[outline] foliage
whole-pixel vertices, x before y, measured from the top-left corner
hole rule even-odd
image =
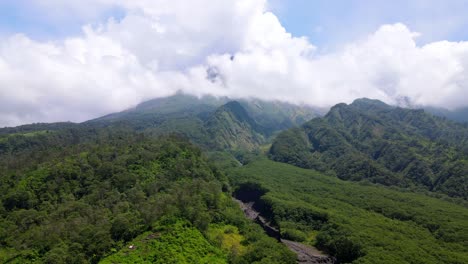
[[[207,241],[200,231],[192,226],[187,222],[179,220],[174,223],[168,223],[158,224],[152,231],[144,233],[137,237],[117,253],[110,256],[101,261],[102,264],[121,263],[156,263],[160,264],[171,263],[227,263],[226,257],[219,248],[215,247]]]
[[[316,246],[336,256],[343,262],[364,263],[466,263],[468,259],[466,256],[468,236],[468,209],[464,206],[447,201],[422,195],[367,183],[357,183],[340,180],[312,170],[298,168],[290,165],[269,161],[263,157],[244,166],[231,168],[228,175],[235,187],[247,182],[251,187],[253,183],[268,191],[260,199],[271,208],[273,218],[283,234],[297,241],[314,242]]]
[[[246,252],[247,248],[242,242],[245,240],[245,237],[239,233],[239,229],[235,226],[231,225],[217,224],[213,224],[209,226],[209,227],[206,233],[208,240],[218,246],[234,258],[242,255]]]
[[[336,256],[343,262],[366,263],[467,263],[468,219],[466,200],[446,196],[466,198],[468,167],[467,127],[417,111],[390,107],[378,101],[359,100],[349,106],[342,104],[333,108],[325,118],[312,120],[300,128],[291,129],[279,134],[270,150],[272,159],[320,171],[306,170],[260,158],[259,144],[264,143],[279,130],[301,124],[311,113],[311,109],[257,101],[230,102],[226,99],[199,99],[177,95],[141,104],[134,109],[81,124],[62,123],[50,124],[36,124],[0,130],[0,262],[11,263],[113,263],[157,262],[166,263],[296,263],[296,256],[283,245],[266,235],[259,226],[246,219],[230,194],[256,200],[258,209],[279,229],[283,237],[317,246]],[[219,167],[214,166],[189,140],[209,151],[208,155]]]
[[[136,133],[124,126],[95,127],[83,125],[76,128],[66,128],[48,133],[39,132],[32,135],[9,135],[0,155],[0,242],[0,262],[23,263],[95,263],[129,243],[141,241],[141,237],[147,231],[164,233],[163,240],[151,245],[141,245],[155,250],[151,256],[157,256],[164,264],[168,261],[222,263],[228,261],[240,263],[246,258],[262,261],[266,254],[257,256],[257,252],[274,251],[279,259],[295,259],[286,248],[265,235],[261,230],[255,230],[254,234],[249,234],[255,227],[243,215],[238,206],[222,191],[230,189],[223,173],[206,160],[202,152],[184,137],[173,135],[155,138]],[[238,228],[244,249],[237,254],[225,253],[223,246],[205,239],[209,226],[226,224]],[[187,251],[179,253],[169,252],[161,253],[166,246],[176,249],[179,244],[187,244]],[[258,241],[267,241],[268,247],[260,250]],[[177,219],[174,221],[160,222],[164,219]],[[200,251],[200,255],[192,255],[194,251]],[[157,222],[161,223],[156,227],[152,226]]]
[[[301,167],[315,169],[348,180],[359,181],[363,180],[391,186],[395,185],[412,189],[442,192],[454,197],[468,198],[468,128],[466,124],[458,124],[426,113],[422,110],[415,110],[391,107],[379,101],[366,99],[358,99],[352,105],[338,104],[323,118],[313,119],[298,129],[295,128],[281,133],[274,142],[270,150],[270,156],[273,160],[287,163]]]
[[[243,149],[252,150],[262,143],[266,141],[262,133],[262,129],[249,115],[240,103],[235,100],[224,105],[216,110],[211,117],[207,119],[205,125],[211,140],[209,144],[210,149]]]
[[[133,109],[108,115],[85,123],[92,126],[107,126],[111,124],[115,126],[126,126],[149,135],[163,135],[169,133],[183,134],[195,143],[209,150],[255,150],[280,130],[300,125],[317,115],[318,110],[304,106],[299,106],[278,102],[271,102],[253,99],[232,101],[228,98],[218,98],[206,96],[200,98],[179,93],[165,98],[159,98],[142,103]]]

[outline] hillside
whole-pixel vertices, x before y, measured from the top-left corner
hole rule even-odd
[[[283,238],[290,239],[315,246],[337,257],[341,263],[427,263],[467,263],[468,217],[468,209],[464,206],[419,194],[399,191],[385,187],[340,180],[309,169],[304,169],[286,164],[275,162],[261,157],[244,166],[228,168],[228,177],[237,190],[234,194],[239,193],[255,202],[255,206],[280,229]]]
[[[304,124],[301,128],[291,129],[280,134],[274,142],[270,150],[270,156],[274,160],[288,163],[305,168],[312,168],[335,175],[341,179],[357,181],[363,180],[386,185],[394,185],[418,189],[442,192],[455,197],[468,198],[468,128],[466,124],[457,123],[431,115],[421,110],[404,109],[387,105],[379,101],[366,99],[359,99],[349,105],[343,104],[336,105],[322,118],[316,118]]]
[[[139,263],[162,263],[186,261],[194,263],[250,263],[263,260],[269,263],[294,263],[294,255],[283,246],[261,232],[259,227],[245,219],[237,205],[230,199],[229,186],[223,173],[217,169],[205,158],[200,149],[179,136],[167,136],[156,139],[129,131],[108,128],[104,129],[73,129],[63,134],[52,132],[28,136],[34,139],[35,145],[9,142],[10,150],[0,152],[0,263],[97,263],[109,255],[110,262]],[[152,250],[147,259],[143,253],[133,256],[118,251],[127,249],[132,244],[137,246],[133,250],[138,253],[146,246]],[[229,242],[224,243],[222,238],[226,238]],[[177,249],[182,245],[183,251]]]
[[[299,106],[277,101],[271,102],[253,99],[232,100],[226,97],[218,98],[209,96],[199,97],[178,93],[172,96],[146,101],[133,108],[118,113],[114,113],[78,124],[74,123],[33,124],[10,128],[0,128],[0,152],[11,148],[17,141],[22,142],[30,147],[37,146],[36,137],[30,137],[38,133],[47,133],[54,132],[54,136],[61,138],[63,134],[67,138],[74,129],[91,131],[96,129],[107,128],[113,130],[135,131],[153,137],[175,133],[185,136],[193,142],[204,149],[231,150],[249,151],[257,148],[262,144],[272,139],[275,134],[282,130],[301,125],[312,118],[321,114],[323,110],[306,106]],[[75,137],[76,141],[84,140]]]
[[[259,227],[244,217],[237,204],[230,200],[230,188],[221,171],[215,168],[189,140],[204,148],[227,151],[239,149],[246,151],[255,149],[282,126],[290,127],[313,113],[288,105],[283,111],[280,103],[255,102],[255,109],[250,101],[230,101],[213,98],[198,98],[179,94],[171,97],[152,100],[129,110],[79,124],[68,123],[36,124],[0,129],[0,244],[0,263],[96,263],[100,261],[153,263],[157,259],[162,263],[181,261],[204,263],[251,263],[257,261],[272,263],[293,263],[295,257],[287,248],[264,234]],[[184,245],[184,251],[162,256],[157,248],[167,249]],[[136,245],[132,255],[127,254],[129,245]],[[182,235],[187,240],[177,240]],[[200,255],[189,253],[201,251]]]
[[[232,101],[217,109],[206,121],[205,126],[210,137],[210,148],[222,150],[236,149],[253,150],[259,145],[265,142],[266,133],[268,130],[262,127],[251,117],[240,103],[236,101]]]
[[[208,149],[214,148],[219,150],[232,149],[251,150],[257,148],[273,135],[281,130],[301,125],[319,114],[320,110],[305,106],[299,106],[277,101],[270,102],[254,99],[233,100],[225,97],[217,98],[208,96],[198,97],[179,93],[173,96],[151,100],[140,104],[134,108],[118,113],[111,114],[85,123],[95,126],[106,126],[112,124],[124,125],[146,134],[158,136],[169,133],[178,133],[186,136],[199,145]]]
[[[307,246],[315,246],[344,263],[465,263],[467,224],[466,197],[467,126],[416,110],[396,108],[375,100],[361,99],[350,105],[340,104],[332,108],[326,116],[301,124],[314,114],[310,108],[282,103],[251,100],[238,101],[177,95],[148,102],[130,110],[80,124],[67,123],[35,124],[0,130],[0,262],[13,263],[295,263],[296,256],[285,246],[263,232],[261,227],[248,219],[231,196],[248,200],[277,231],[282,239]],[[269,152],[271,158],[305,168],[301,168],[268,160],[261,153],[275,137]]]

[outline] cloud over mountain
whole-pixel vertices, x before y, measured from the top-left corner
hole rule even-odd
[[[264,0],[131,1],[127,0],[69,1],[37,0],[33,8],[56,10],[51,15],[67,14],[95,19],[112,7],[125,11],[121,18],[109,18],[96,25],[85,25],[80,35],[57,40],[43,41],[35,40],[22,33],[5,37],[0,41],[0,127],[32,122],[69,120],[81,121],[111,112],[125,109],[147,99],[171,94],[178,90],[196,94],[208,94],[286,100],[292,102],[326,106],[341,102],[349,102],[358,97],[370,97],[397,104],[403,97],[418,105],[442,106],[452,108],[467,106],[468,88],[468,42],[455,42],[441,41],[418,46],[414,40],[419,36],[403,24],[384,25],[365,38],[345,45],[341,48],[325,54],[317,52],[312,40],[290,35],[275,15],[268,11],[268,3]]]

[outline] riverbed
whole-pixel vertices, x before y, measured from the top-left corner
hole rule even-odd
[[[273,226],[268,222],[266,218],[262,216],[259,212],[254,209],[255,202],[244,202],[235,198],[232,198],[237,202],[247,218],[248,218],[260,225],[265,231],[269,236],[274,238],[288,247],[292,251],[296,253],[298,263],[305,264],[332,264],[336,263],[335,258],[327,255],[314,247],[297,242],[284,239],[281,238],[281,233],[279,229]]]

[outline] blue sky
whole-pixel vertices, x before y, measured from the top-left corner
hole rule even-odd
[[[52,40],[59,39],[64,37],[77,35],[81,33],[83,25],[89,24],[93,25],[104,22],[111,17],[118,19],[124,16],[124,11],[118,7],[113,7],[97,11],[99,13],[86,13],[79,10],[74,10],[71,8],[62,9],[58,6],[55,11],[53,8],[41,6],[40,1],[34,0],[0,0],[0,32],[4,35],[9,35],[17,33],[22,33],[37,40]]]
[[[349,42],[373,32],[382,24],[404,23],[413,31],[423,33],[418,42],[422,44],[439,40],[459,41],[468,40],[468,0],[348,0],[272,0],[270,4],[273,11],[278,17],[287,30],[297,36],[308,36],[313,43],[323,48]]]
[[[413,31],[419,32],[423,34],[418,40],[418,45],[440,40],[459,41],[468,40],[468,0],[342,0],[269,0],[269,9],[277,15],[284,27],[295,36],[307,36],[313,44],[322,49],[327,50],[362,37],[376,30],[380,25],[400,22],[405,24]],[[123,11],[117,8],[111,8],[96,14],[89,14],[85,15],[73,13],[62,16],[54,16],[46,13],[30,0],[1,0],[0,5],[0,34],[24,33],[37,40],[55,39],[80,33],[82,25],[99,23],[110,17],[119,18],[123,17]]]

